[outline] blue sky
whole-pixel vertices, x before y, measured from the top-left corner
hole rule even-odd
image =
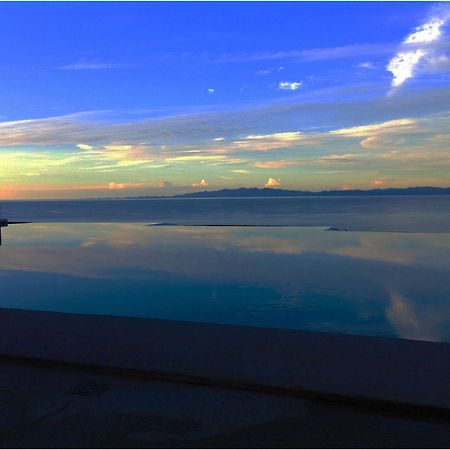
[[[312,190],[421,185],[449,185],[450,50],[449,29],[450,6],[428,2],[208,3],[92,3],[1,3],[0,8],[0,53],[0,197],[7,198],[69,197],[154,194],[165,195],[198,189],[249,186],[265,186]]]

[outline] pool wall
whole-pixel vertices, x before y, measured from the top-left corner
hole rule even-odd
[[[450,344],[394,339],[262,328],[108,316],[71,314],[4,309],[0,309],[1,336],[0,343],[0,358],[19,360],[31,364],[46,364],[112,372],[171,381],[220,386],[318,398],[392,410],[450,418]]]

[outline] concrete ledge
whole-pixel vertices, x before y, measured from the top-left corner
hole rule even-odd
[[[0,357],[4,359],[25,359],[29,362],[63,365],[177,381],[230,387],[313,397],[374,407],[450,418],[450,344],[285,330],[121,317],[69,314],[0,309]]]

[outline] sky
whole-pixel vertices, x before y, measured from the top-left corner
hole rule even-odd
[[[0,3],[0,199],[17,199],[107,197],[161,195],[239,187],[263,187],[310,190],[423,186],[450,186],[450,4],[427,2],[228,2],[206,3],[144,2],[42,3]]]

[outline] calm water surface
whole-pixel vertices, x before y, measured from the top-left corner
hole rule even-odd
[[[325,227],[149,227],[144,224],[116,223],[36,223],[2,228],[3,244],[0,248],[1,307],[70,312],[94,313],[289,328],[450,342],[450,233],[344,232],[325,231]]]
[[[450,232],[450,196],[437,196],[353,197],[247,198],[219,199],[152,199],[61,201],[28,201],[2,202],[3,212],[10,220],[45,222],[162,222],[189,225],[209,224],[242,225],[335,226],[357,231],[442,232]]]

